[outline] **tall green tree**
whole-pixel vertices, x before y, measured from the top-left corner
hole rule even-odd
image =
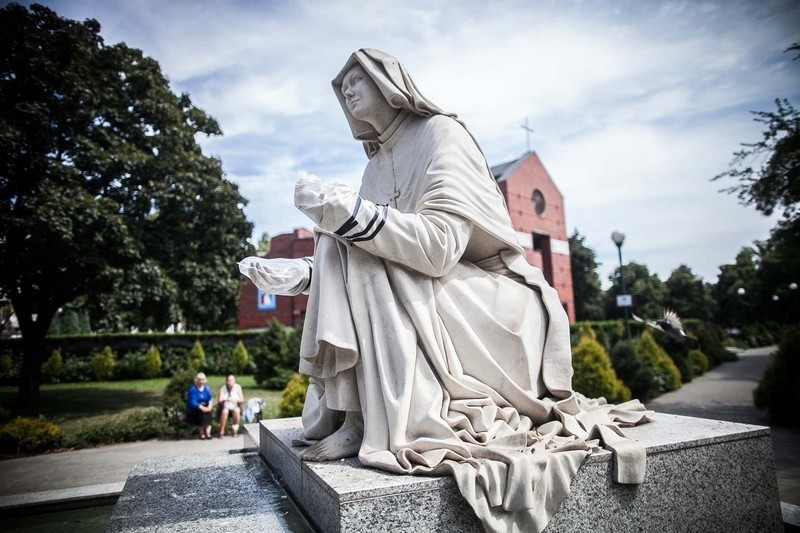
[[[714,298],[717,303],[717,322],[726,325],[744,325],[748,320],[748,314],[751,320],[757,317],[752,304],[761,299],[761,286],[758,273],[759,265],[759,255],[754,247],[743,247],[737,255],[734,263],[721,265],[717,283],[714,288]]]
[[[795,324],[800,323],[800,290],[798,286],[800,282],[800,242],[796,242],[800,234],[800,222],[795,222],[796,228],[791,231],[785,231],[782,225],[774,229],[770,238],[765,242],[760,244],[760,261],[758,271],[758,277],[761,285],[759,299],[760,315],[778,323],[789,324]]]
[[[176,309],[190,325],[219,325],[234,306],[239,284],[234,262],[249,250],[246,241],[253,229],[241,210],[245,202],[234,185],[223,177],[220,160],[205,156],[194,138],[199,134],[220,135],[216,121],[194,105],[187,94],[174,95],[157,62],[124,44],[104,45],[97,20],[80,22],[64,19],[44,6],[10,4],[0,9],[0,141],[0,290],[9,296],[19,320],[24,351],[18,400],[21,405],[37,404],[45,336],[56,310],[81,296],[114,293],[120,310],[145,309],[155,323],[169,323]]]
[[[714,309],[714,301],[711,294],[712,286],[703,282],[702,278],[695,275],[689,266],[681,265],[671,273],[669,278],[664,283],[667,294],[663,305],[673,310],[682,318],[693,318],[708,320],[712,318]]]
[[[594,250],[585,245],[585,237],[576,229],[569,238],[569,245],[576,316],[577,321],[600,320],[604,319],[604,310],[603,293],[597,269],[600,265],[595,254]]]
[[[657,274],[650,274],[646,265],[634,262],[624,265],[625,284],[627,292],[633,296],[632,312],[646,319],[654,319],[663,315],[663,310],[667,297],[667,290]],[[622,310],[616,307],[616,297],[620,292],[620,270],[618,266],[609,278],[613,285],[605,293],[606,317],[622,317]]]
[[[714,177],[713,181],[723,178],[733,178],[739,182],[734,185],[722,190],[737,195],[743,205],[754,205],[756,209],[766,215],[770,215],[777,210],[782,211],[784,224],[796,221],[800,215],[798,207],[800,200],[800,112],[787,99],[775,99],[776,111],[772,112],[758,111],[753,113],[755,121],[763,124],[766,128],[762,133],[762,140],[754,143],[742,143],[742,149],[736,152],[728,170]]]
[[[749,301],[758,317],[767,317],[784,322],[792,322],[800,319],[800,298],[787,287],[800,282],[800,111],[787,99],[778,98],[775,102],[775,111],[752,111],[755,121],[764,126],[761,140],[753,143],[742,143],[740,150],[736,152],[728,169],[712,179],[734,179],[737,183],[724,189],[726,193],[736,194],[743,205],[751,205],[767,216],[779,211],[782,215],[766,243],[755,243],[760,249],[761,262],[758,277],[761,283],[760,292],[752,294]],[[800,53],[800,43],[794,43],[786,52]],[[800,59],[800,55],[795,55],[794,60]],[[717,292],[725,292],[725,286]]]

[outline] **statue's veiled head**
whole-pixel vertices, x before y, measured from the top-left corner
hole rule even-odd
[[[378,133],[382,133],[394,119],[400,111],[389,104],[376,84],[360,64],[355,64],[349,68],[342,79],[341,91],[344,98],[345,106],[353,118],[359,121],[368,123]]]
[[[380,132],[370,122],[370,118],[363,100],[349,103],[344,91],[351,87],[355,77],[365,75],[369,80],[362,78],[361,82],[365,82],[363,91],[369,91],[368,96],[376,106],[370,114],[374,114],[374,110],[388,109],[394,115],[401,111],[406,111],[421,116],[430,116],[436,114],[445,114],[455,117],[455,115],[444,112],[420,93],[406,70],[397,59],[383,52],[372,49],[362,49],[352,54],[332,83],[335,93],[341,104],[355,138],[364,142],[368,153],[372,154]],[[380,100],[375,93],[375,88],[382,98]]]

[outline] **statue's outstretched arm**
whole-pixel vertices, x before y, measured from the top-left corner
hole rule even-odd
[[[417,213],[405,213],[387,206],[381,206],[360,197],[355,191],[344,185],[322,181],[315,177],[307,176],[300,179],[296,185],[295,200],[297,207],[309,216],[321,230],[352,243],[373,254],[433,277],[443,276],[460,260],[471,236],[472,224],[462,217],[445,211],[427,209]]]
[[[273,294],[293,296],[306,292],[310,286],[313,267],[313,258],[309,257],[296,259],[282,258],[268,259],[253,256],[244,259],[238,263],[240,272],[251,279],[258,288]]]

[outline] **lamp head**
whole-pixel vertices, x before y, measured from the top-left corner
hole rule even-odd
[[[611,235],[611,236],[612,241],[617,245],[615,246],[621,247],[625,239],[625,234],[617,230],[615,230]]]

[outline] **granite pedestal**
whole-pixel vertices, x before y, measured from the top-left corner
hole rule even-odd
[[[629,437],[642,443],[647,449],[646,479],[642,485],[619,485],[612,481],[612,454],[604,449],[589,456],[571,484],[571,493],[548,525],[547,532],[654,531],[721,531],[783,531],[769,428],[657,413],[651,423],[625,430]],[[298,456],[301,449],[292,447],[291,442],[302,435],[300,418],[261,421],[259,452],[315,526],[324,532],[389,531],[439,531],[482,532],[480,523],[450,477],[428,477],[395,475],[361,466],[356,458],[324,463],[303,463]]]

